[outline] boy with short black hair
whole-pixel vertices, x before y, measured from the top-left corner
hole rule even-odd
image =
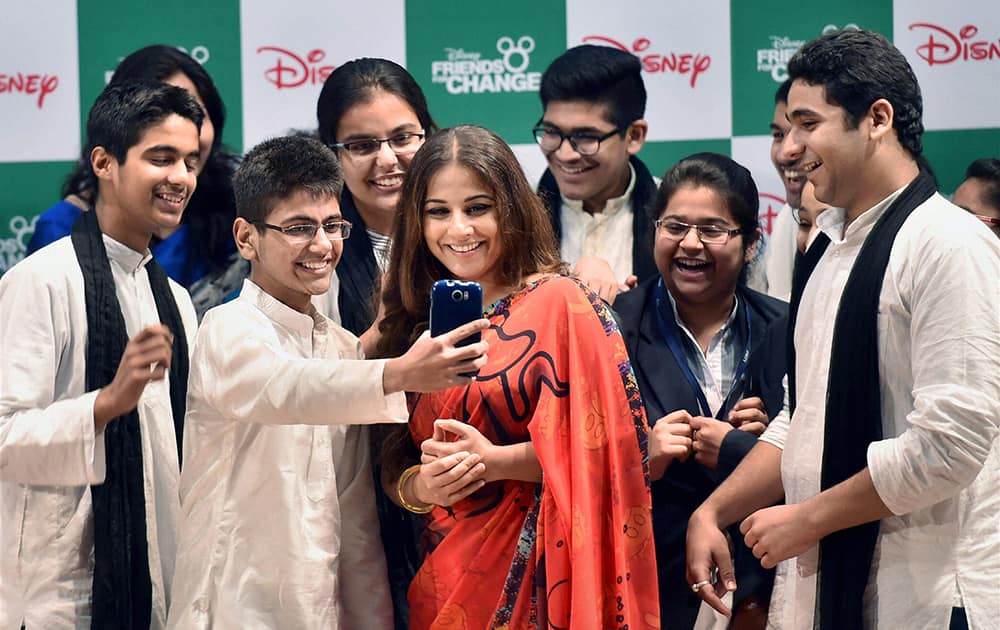
[[[179,465],[178,451],[185,408],[189,336],[194,334],[197,319],[188,294],[165,274],[148,253],[153,230],[176,228],[195,187],[202,108],[185,90],[160,83],[129,83],[105,88],[89,112],[85,157],[98,190],[94,210],[81,215],[70,234],[14,265],[0,280],[0,573],[0,628],[161,628],[165,625],[175,546]]]
[[[995,626],[1000,564],[1000,502],[976,503],[968,484],[996,489],[995,448],[1000,430],[1000,294],[996,285],[1000,242],[978,221],[938,194],[933,176],[923,167],[922,95],[908,59],[880,33],[847,29],[828,33],[804,45],[789,62],[788,133],[782,150],[797,159],[820,201],[830,206],[816,221],[826,238],[811,245],[814,267],[796,269],[790,306],[794,359],[789,364],[786,405],[741,464],[693,514],[687,532],[688,578],[694,592],[721,611],[720,594],[737,588],[723,528],[740,520],[744,542],[765,568],[778,565],[769,617],[772,626],[791,628],[985,628]]]
[[[612,301],[619,288],[625,288],[657,273],[652,257],[653,219],[646,207],[656,193],[658,182],[636,156],[645,141],[648,125],[643,118],[646,102],[641,63],[634,55],[606,46],[584,45],[571,48],[554,60],[543,74],[539,94],[545,111],[533,131],[549,165],[537,188],[549,208],[553,226],[559,238],[562,258],[574,266],[574,272],[604,298]]]
[[[363,361],[358,338],[316,311],[310,298],[325,292],[352,226],[341,215],[339,200],[344,176],[333,152],[319,141],[296,136],[268,140],[249,152],[234,177],[237,211],[234,234],[240,254],[251,262],[251,275],[237,300],[210,310],[203,320],[192,359],[178,559],[169,626],[173,628],[392,628],[393,613],[376,511],[367,432],[366,424],[407,421],[408,413],[402,391],[426,392],[462,384],[485,363],[485,342],[457,349],[454,344],[489,323],[482,319],[435,338],[424,335],[401,358]]]

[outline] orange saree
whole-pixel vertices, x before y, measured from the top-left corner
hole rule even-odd
[[[488,362],[471,385],[414,398],[409,429],[416,445],[432,435],[435,418],[455,418],[472,425],[495,444],[532,441],[543,471],[542,484],[508,480],[491,483],[464,500],[429,513],[422,539],[426,557],[409,589],[411,629],[506,628],[659,628],[658,592],[651,518],[647,453],[647,422],[622,339],[606,305],[574,280],[556,276],[538,282],[496,303],[487,314],[493,326],[483,335],[490,345]]]

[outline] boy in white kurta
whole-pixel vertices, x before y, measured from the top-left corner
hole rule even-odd
[[[402,358],[364,361],[358,339],[314,309],[310,297],[325,292],[351,226],[340,215],[341,170],[333,153],[319,142],[303,138],[277,138],[260,144],[249,152],[233,180],[239,215],[233,229],[240,253],[251,262],[252,272],[237,300],[207,312],[196,340],[191,369],[181,485],[182,507],[179,549],[169,626],[175,628],[392,628],[392,609],[376,512],[366,423],[405,422],[408,414],[402,391],[432,391],[468,380],[458,374],[479,369],[486,344],[455,348],[454,342],[485,326],[485,319],[437,338],[421,337]]]
[[[14,266],[0,281],[0,629],[164,628],[176,541],[179,432],[183,415],[188,345],[198,324],[188,292],[167,277],[148,252],[153,231],[175,229],[195,187],[201,107],[185,90],[160,84],[122,84],[105,89],[95,102],[88,118],[86,160],[97,194],[95,207],[81,216],[70,235],[51,244]]]

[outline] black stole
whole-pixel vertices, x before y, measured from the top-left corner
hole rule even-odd
[[[353,200],[351,193],[345,188],[340,199],[342,217],[353,224],[351,237],[344,241],[343,255],[336,269],[339,282],[338,305],[342,326],[354,334],[359,336],[369,328],[375,319],[377,311],[377,287],[380,274],[366,226]]]
[[[867,448],[873,442],[883,439],[879,371],[877,316],[880,293],[895,237],[910,214],[937,191],[932,177],[922,170],[878,220],[862,246],[845,286],[836,315],[829,372],[821,479],[821,489],[825,490],[846,480],[867,467]],[[830,534],[820,541],[820,559],[817,606],[819,629],[863,628],[863,599],[869,576],[880,523],[876,521]],[[792,301],[796,312],[808,276],[804,268],[802,278],[794,277]],[[795,367],[794,361],[788,365],[791,383]]]
[[[106,477],[104,484],[91,486],[94,516],[95,558],[93,585],[92,629],[136,629],[150,627],[152,590],[149,573],[140,425],[137,410],[133,410],[108,423],[104,430]],[[114,281],[95,210],[81,213],[71,231],[71,239],[83,275],[88,329],[85,372],[86,390],[93,391],[106,386],[113,380],[128,340],[124,320],[116,293]],[[179,458],[181,449],[188,367],[188,350],[183,324],[165,273],[152,259],[146,266],[159,318],[174,334],[173,356],[169,376],[171,401]]]

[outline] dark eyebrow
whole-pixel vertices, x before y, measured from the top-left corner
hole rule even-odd
[[[406,133],[415,133],[420,131],[420,126],[412,123],[405,123],[392,129],[386,137],[391,138]],[[346,144],[347,143],[355,141],[368,140],[375,138],[376,136],[372,134],[357,133],[348,136],[341,142]]]
[[[819,115],[813,110],[806,108],[801,109],[797,109],[786,113],[786,118],[790,123],[793,118],[815,117]]]
[[[563,131],[560,127],[543,119],[538,123],[543,126],[557,130],[565,135],[578,134],[584,133],[585,134],[595,134],[599,135],[606,132],[591,126],[583,127],[574,127],[567,132]]]
[[[493,201],[493,199],[490,195],[483,193],[478,194],[468,197],[463,201],[468,202],[479,199],[483,199],[487,201]]]
[[[155,154],[168,155],[172,157],[179,156],[181,152],[178,148],[172,145],[163,144],[159,145],[155,145],[144,150],[142,156],[147,156]],[[201,156],[200,150],[196,150],[189,153],[182,158],[185,160],[192,159],[199,160]]]
[[[772,122],[769,126],[772,131],[776,131],[780,132],[784,130],[781,127],[776,124]]]
[[[282,221],[282,224],[299,224],[306,223],[315,225],[312,218],[304,215],[294,215]],[[327,217],[321,221],[321,224],[340,220],[343,218],[341,214],[335,214]]]

